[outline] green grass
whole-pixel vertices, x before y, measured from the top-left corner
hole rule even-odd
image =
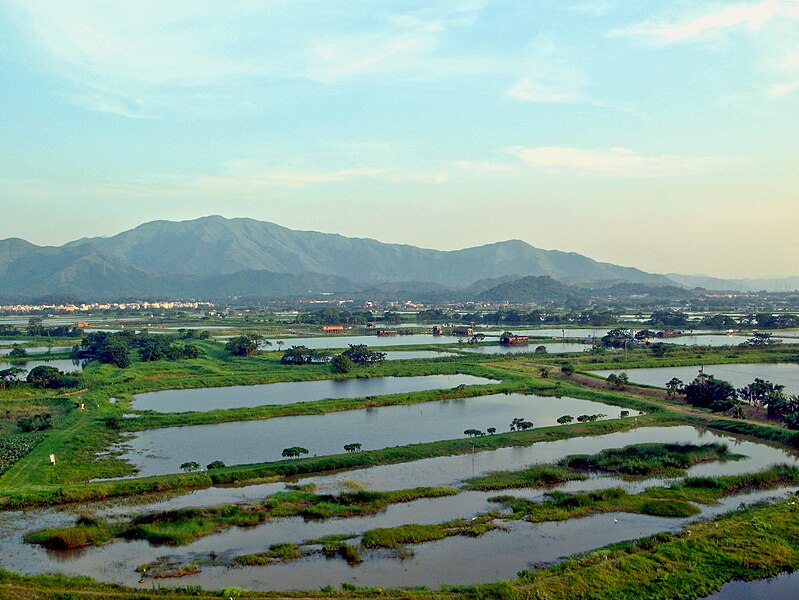
[[[586,479],[587,475],[575,472],[568,468],[555,465],[535,465],[525,469],[514,471],[499,471],[490,473],[486,475],[467,479],[461,487],[466,490],[476,490],[483,491],[530,487],[549,487],[573,480]]]
[[[608,473],[631,478],[643,478],[656,476],[665,477],[681,476],[691,466],[702,462],[739,460],[745,458],[743,455],[731,453],[727,445],[720,443],[693,444],[687,443],[673,444],[647,443],[617,448],[606,449],[595,455],[570,455],[560,461],[558,465],[572,469]]]
[[[39,530],[28,535],[25,541],[54,549],[70,549],[92,545],[99,545],[113,539],[144,539],[155,545],[185,545],[205,536],[233,527],[252,527],[270,519],[300,516],[307,519],[324,519],[361,516],[376,514],[391,504],[402,503],[424,498],[437,498],[458,494],[454,488],[419,488],[382,492],[357,491],[333,495],[318,495],[307,487],[274,494],[261,503],[245,504],[230,504],[201,508],[185,508],[148,514],[110,524],[103,521],[80,517],[74,527]]]
[[[362,546],[366,548],[398,548],[410,544],[416,544],[443,539],[447,537],[463,535],[475,537],[482,535],[498,527],[491,516],[482,516],[471,520],[454,520],[439,524],[426,525],[418,524],[406,524],[401,526],[388,528],[377,528],[364,532],[361,541]]]
[[[559,521],[611,512],[623,512],[675,518],[689,517],[700,512],[692,503],[713,504],[723,497],[749,491],[766,489],[799,483],[799,468],[786,465],[778,465],[760,473],[715,477],[688,478],[667,487],[651,487],[637,494],[631,494],[620,488],[603,489],[590,492],[568,493],[557,491],[546,494],[543,503],[507,495],[494,497],[490,499],[510,511],[512,518],[523,519],[533,522]]]
[[[269,551],[265,552],[242,555],[237,556],[232,561],[234,565],[243,566],[261,566],[271,564],[277,562],[290,562],[308,554],[300,549],[297,545],[289,543],[280,543],[271,545]]]

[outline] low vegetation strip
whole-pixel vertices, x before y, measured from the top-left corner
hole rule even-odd
[[[461,489],[483,491],[530,487],[548,487],[574,480],[586,479],[587,475],[575,472],[569,468],[553,465],[535,465],[526,469],[511,471],[499,471],[490,473],[484,476],[470,478],[462,485]]]
[[[788,501],[773,506],[749,508],[710,522],[692,525],[691,531],[673,535],[660,534],[634,542],[627,542],[599,550],[548,569],[521,572],[519,581],[470,590],[474,597],[487,597],[492,589],[508,591],[502,596],[509,600],[520,598],[546,598],[550,600],[636,600],[640,598],[701,598],[717,590],[725,583],[734,579],[749,580],[768,577],[799,568],[799,510]]]
[[[702,462],[739,460],[747,457],[739,454],[731,453],[727,445],[722,443],[691,444],[687,443],[674,444],[648,443],[627,446],[622,448],[607,449],[593,455],[569,455],[559,462],[560,466],[578,470],[609,473],[631,478],[640,478],[656,476],[664,477],[681,475],[691,466]]]
[[[312,457],[214,469],[209,471],[134,479],[62,485],[4,489],[0,496],[0,509],[5,509],[90,501],[132,495],[206,487],[223,484],[259,482],[265,479],[286,477],[301,474],[314,474],[333,470],[350,469],[408,462],[436,457],[466,454],[476,451],[488,451],[506,447],[525,446],[540,442],[606,434],[634,429],[638,427],[675,424],[672,415],[662,412],[633,419],[611,420],[504,433],[481,437],[478,441],[467,439],[448,440],[321,457]]]
[[[443,539],[447,537],[463,535],[476,537],[498,528],[492,516],[485,515],[469,520],[454,520],[443,523],[430,525],[410,524],[389,528],[378,528],[367,531],[362,535],[361,545],[366,548],[396,548],[410,544],[416,544]]]
[[[649,443],[609,449],[590,455],[571,455],[564,458],[556,465],[543,464],[531,466],[525,469],[510,471],[499,471],[466,480],[462,488],[468,490],[497,490],[528,487],[549,487],[568,481],[588,478],[585,472],[599,472],[625,476],[629,478],[641,478],[657,476],[681,477],[690,466],[702,462],[743,459],[742,455],[730,453],[726,444],[712,443],[699,445],[687,444]]]
[[[620,488],[614,488],[578,493],[567,493],[556,491],[546,494],[543,503],[508,495],[494,497],[489,500],[499,504],[509,511],[512,518],[536,522],[557,521],[610,512],[623,512],[673,518],[689,517],[701,511],[691,503],[713,504],[723,497],[747,491],[767,489],[799,483],[799,468],[787,465],[778,465],[760,473],[715,477],[691,477],[669,486],[651,487],[637,494],[631,494]]]
[[[17,461],[32,451],[34,447],[42,441],[44,435],[40,433],[33,433],[31,434],[21,434],[0,439],[0,474],[4,473]]]
[[[402,503],[424,498],[436,498],[458,494],[457,490],[445,487],[437,488],[426,487],[384,492],[358,491],[342,493],[338,495],[315,494],[310,486],[274,494],[261,503],[245,504],[229,504],[203,508],[186,508],[149,514],[111,523],[91,516],[80,516],[73,527],[47,528],[27,534],[26,541],[56,550],[64,550],[102,544],[113,539],[143,539],[155,544],[184,545],[202,537],[233,527],[251,527],[270,519],[300,516],[307,519],[324,519],[375,514],[390,504]]]

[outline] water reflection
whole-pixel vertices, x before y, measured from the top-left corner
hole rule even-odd
[[[139,410],[153,410],[157,412],[170,413],[287,404],[337,398],[353,398],[415,392],[437,389],[448,389],[460,385],[482,385],[498,382],[485,378],[462,374],[402,377],[380,377],[337,379],[297,382],[284,382],[259,385],[170,390],[140,394],[134,397],[132,408]]]
[[[761,378],[775,383],[785,385],[785,394],[799,394],[799,364],[793,363],[783,363],[773,364],[738,364],[702,365],[706,374],[713,375],[718,379],[727,381],[737,388],[741,388],[753,382],[755,378]],[[687,384],[696,377],[700,364],[691,366],[677,367],[661,367],[630,369],[625,370],[631,382],[660,387],[665,387],[666,382],[675,376]],[[606,377],[611,373],[619,373],[621,370],[599,370],[590,372]]]
[[[517,394],[495,394],[486,396],[403,405],[375,407],[371,410],[353,410],[316,415],[295,416],[256,421],[245,421],[196,426],[163,428],[138,432],[125,445],[127,452],[121,457],[130,461],[140,470],[139,475],[146,476],[176,472],[180,464],[193,459],[203,465],[219,459],[229,465],[280,460],[282,449],[292,446],[304,446],[313,455],[339,454],[344,444],[359,442],[364,450],[457,438],[463,438],[463,431],[472,427],[485,432],[489,426],[506,432],[510,422],[517,417],[532,421],[536,427],[555,425],[557,418],[563,415],[602,414],[617,418],[620,408],[606,404],[567,397],[559,398]],[[639,413],[631,411],[632,418]]]

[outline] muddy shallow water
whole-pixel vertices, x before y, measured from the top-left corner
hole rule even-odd
[[[743,387],[753,382],[755,378],[764,379],[776,384],[785,385],[785,394],[799,394],[799,364],[793,363],[764,363],[746,364],[740,364],[702,365],[707,375],[713,375],[718,379],[727,381],[737,388]],[[666,383],[674,377],[681,379],[686,384],[691,382],[697,376],[700,364],[694,366],[642,368],[625,370],[631,382],[660,387],[665,387]],[[611,373],[620,373],[620,370],[602,370],[591,372],[606,377]]]
[[[499,431],[507,431],[512,420],[517,417],[532,421],[536,427],[553,426],[561,415],[603,414],[618,418],[620,408],[606,404],[567,397],[558,398],[518,394],[495,394],[485,396],[428,402],[410,405],[385,406],[315,415],[293,416],[254,421],[241,421],[207,425],[153,429],[135,433],[121,448],[127,449],[121,458],[128,460],[138,468],[140,477],[177,472],[181,463],[194,460],[204,465],[219,459],[229,465],[279,460],[284,448],[298,446],[306,448],[312,456],[342,453],[343,444],[360,443],[365,450],[464,437],[464,430],[472,428],[484,431],[493,426]],[[639,413],[631,410],[632,418]]]
[[[291,563],[259,567],[233,568],[203,564],[199,574],[175,580],[163,580],[161,585],[200,585],[211,588],[230,586],[257,589],[313,589],[346,581],[367,585],[397,587],[420,585],[437,587],[444,583],[468,583],[513,578],[518,571],[538,563],[551,563],[571,554],[662,531],[676,531],[694,519],[669,519],[621,513],[600,515],[557,523],[530,524],[523,522],[507,523],[509,531],[496,531],[479,538],[457,537],[413,547],[413,556],[400,560],[387,551],[363,552],[365,563],[353,568],[342,560],[313,556]],[[348,533],[357,535],[368,529],[410,523],[436,523],[455,518],[467,518],[495,507],[487,499],[498,492],[464,492],[456,496],[393,505],[374,516],[306,522],[299,518],[279,519],[248,529],[233,528],[180,548],[157,547],[143,541],[115,542],[104,547],[65,553],[50,552],[21,542],[24,532],[46,526],[72,524],[77,510],[88,510],[109,516],[189,506],[207,506],[225,502],[255,501],[284,488],[281,482],[241,487],[219,487],[159,498],[89,504],[64,510],[49,509],[0,514],[0,566],[24,573],[57,572],[88,575],[100,580],[139,585],[135,567],[166,554],[181,560],[208,562],[214,552],[220,561],[239,554],[266,551],[270,544],[289,541],[295,543],[329,534]],[[462,456],[433,458],[412,463],[368,468],[299,479],[300,483],[315,483],[320,491],[338,491],[346,479],[356,481],[369,489],[395,489],[424,485],[456,485],[463,479],[498,469],[519,468],[534,462],[554,462],[566,455],[643,442],[727,442],[732,451],[749,456],[746,460],[723,463],[707,463],[691,467],[689,474],[728,474],[757,471],[777,462],[799,463],[795,455],[779,448],[684,426],[640,429],[594,437],[536,443],[530,447],[505,449]],[[633,492],[664,481],[627,482],[610,477],[593,477],[586,481],[571,482],[557,489],[576,491],[619,485]],[[703,508],[703,517],[714,516],[762,498],[778,497],[796,487],[727,498],[719,505]],[[535,499],[542,496],[543,490],[527,489],[508,493]],[[152,579],[140,585],[152,587]],[[741,600],[749,596],[729,596]]]
[[[151,410],[164,413],[173,413],[191,411],[200,411],[269,405],[281,405],[299,402],[309,402],[323,399],[354,398],[452,388],[461,385],[488,385],[499,381],[463,374],[401,377],[379,377],[317,380],[318,381],[284,382],[258,385],[169,390],[139,394],[134,397],[132,408],[138,410]]]

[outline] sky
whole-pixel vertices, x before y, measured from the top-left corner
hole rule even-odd
[[[84,236],[111,235],[151,220],[187,220],[210,214],[266,220],[296,229],[321,231],[440,249],[454,249],[511,239],[655,272],[703,273],[723,277],[775,277],[799,274],[799,0],[702,1],[623,0],[265,1],[241,0],[97,1],[0,0],[0,238],[19,237],[41,245],[58,245]]]

